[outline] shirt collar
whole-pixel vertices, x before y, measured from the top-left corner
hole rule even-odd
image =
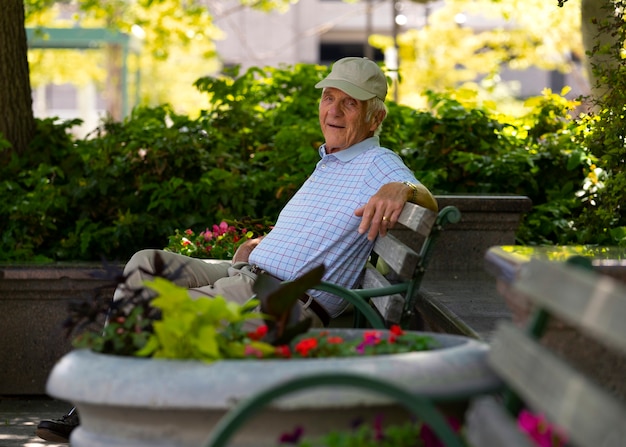
[[[327,155],[333,155],[342,162],[348,162],[350,161],[362,153],[374,147],[379,146],[379,136],[373,136],[353,145],[346,149],[336,152],[332,154],[326,154],[326,147],[324,143],[319,149],[319,153],[322,158]]]

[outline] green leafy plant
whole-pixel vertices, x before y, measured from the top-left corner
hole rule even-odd
[[[354,421],[353,426],[348,430],[335,430],[317,439],[309,439],[303,438],[306,434],[304,429],[299,426],[292,431],[281,435],[278,442],[279,446],[294,445],[301,447],[438,447],[442,445],[430,427],[420,422],[408,422],[400,424],[383,425],[384,419],[380,414],[369,424],[362,420]],[[461,424],[455,417],[448,417],[448,422],[451,428],[458,433],[461,431]]]
[[[430,337],[414,333],[407,333],[398,327],[394,327],[388,332],[378,331],[365,331],[360,339],[347,339],[327,331],[309,332],[310,318],[300,321],[299,306],[294,305],[304,292],[319,283],[324,271],[323,265],[314,269],[293,281],[282,283],[266,275],[260,275],[255,284],[255,297],[243,304],[228,301],[222,297],[191,299],[188,289],[175,285],[170,279],[176,279],[177,271],[168,279],[164,278],[165,267],[157,252],[154,263],[158,268],[157,275],[142,288],[128,292],[126,298],[110,303],[97,293],[91,300],[73,304],[66,325],[70,332],[83,329],[74,340],[75,347],[86,348],[99,352],[118,355],[211,361],[222,359],[263,358],[308,358],[390,354],[431,349],[435,346]],[[124,288],[125,276],[114,275]],[[108,322],[103,329],[100,325],[105,318]],[[260,319],[266,322],[262,325],[257,324]]]
[[[273,352],[274,348],[268,344],[248,337],[242,326],[248,319],[261,318],[261,314],[253,312],[259,301],[252,300],[242,305],[228,301],[221,296],[210,299],[191,299],[187,290],[176,285],[162,278],[156,278],[146,285],[159,295],[149,303],[161,311],[161,318],[152,324],[153,330],[144,346],[135,353],[139,356],[176,359],[191,359],[211,361],[227,358],[246,358],[247,347],[264,352]]]
[[[237,249],[246,241],[267,234],[272,228],[272,224],[259,222],[251,219],[246,219],[241,221],[222,221],[219,225],[215,224],[196,234],[193,230],[187,229],[183,231],[176,229],[174,235],[169,236],[169,242],[164,250],[196,258],[231,260]]]

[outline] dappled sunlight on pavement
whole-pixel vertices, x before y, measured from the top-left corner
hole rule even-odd
[[[71,408],[67,403],[49,399],[44,396],[0,396],[0,447],[65,447],[69,444],[54,443],[45,441],[35,435],[36,426],[42,419],[59,418]]]

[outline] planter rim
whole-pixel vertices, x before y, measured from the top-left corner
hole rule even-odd
[[[441,343],[441,347],[433,350],[385,355],[385,361],[380,361],[381,356],[370,356],[312,359],[242,359],[222,360],[211,363],[183,360],[150,359],[107,355],[85,350],[76,350],[69,353],[56,364],[48,378],[47,391],[51,396],[77,403],[153,408],[190,408],[223,409],[231,408],[235,403],[280,382],[316,372],[354,372],[385,378],[411,391],[442,400],[460,399],[480,391],[491,391],[500,387],[500,381],[487,365],[488,344],[464,336],[423,332]],[[334,389],[300,393],[276,401],[275,408],[334,406],[388,402],[385,398],[356,392],[351,389]]]

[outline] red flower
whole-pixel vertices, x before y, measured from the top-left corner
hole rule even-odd
[[[288,346],[284,345],[280,345],[282,346],[276,346],[275,349],[275,353],[278,357],[285,358],[290,358],[291,356],[291,352]]]
[[[390,329],[390,332],[394,335],[399,336],[404,334],[404,332],[400,326],[398,325],[392,325]]]
[[[400,326],[396,325],[392,325],[390,329],[390,333],[388,341],[393,344],[397,341],[397,337],[403,335],[404,333]]]
[[[334,344],[339,344],[343,342],[344,341],[342,337],[336,336],[331,336],[326,339],[327,343]]]
[[[190,229],[186,229],[185,232],[185,234],[189,235],[187,236],[192,236],[194,234],[192,230]]]
[[[247,334],[248,338],[252,339],[253,340],[259,340],[263,338],[267,333],[268,332],[268,328],[265,324],[261,326],[257,327],[255,331],[249,332]]]
[[[367,345],[372,345],[379,344],[381,341],[381,332],[379,331],[365,331],[364,334],[364,343]]]
[[[297,343],[294,349],[302,356],[305,357],[309,354],[310,351],[316,348],[318,344],[318,340],[315,338],[308,338],[304,339]]]

